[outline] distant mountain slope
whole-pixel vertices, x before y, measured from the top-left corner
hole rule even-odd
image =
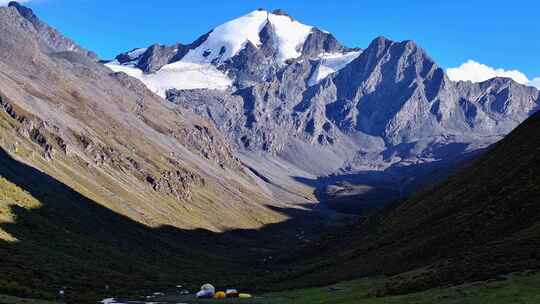
[[[30,22],[33,26],[40,38],[38,42],[53,52],[72,51],[97,60],[97,55],[90,51],[84,49],[68,38],[64,36],[55,29],[51,27],[42,21],[34,14],[32,10],[22,5],[15,1],[8,3],[8,7],[13,7],[18,11],[20,15]]]
[[[391,292],[405,292],[453,283],[492,278],[498,274],[529,269],[538,269],[540,265],[540,155],[540,112],[526,121],[477,161],[446,181],[391,208],[381,215],[368,218],[333,237],[314,246],[309,246],[297,256],[303,261],[309,261],[310,266],[303,269],[302,282],[321,283],[376,274],[399,275],[386,288]]]
[[[364,201],[385,191],[384,200],[407,196],[415,186],[431,179],[432,174],[444,176],[444,172],[502,138],[539,108],[540,94],[537,89],[519,84],[510,79],[494,78],[481,83],[453,82],[428,54],[413,41],[396,42],[382,37],[376,38],[366,49],[352,49],[343,46],[329,33],[312,26],[303,25],[281,11],[273,12],[258,10],[218,26],[189,45],[162,46],[156,45],[123,53],[107,64],[112,70],[125,72],[142,80],[151,89],[179,106],[206,117],[242,152],[242,159],[274,183],[281,183],[284,176],[316,188],[318,194],[342,181],[373,189],[372,194],[357,196]],[[285,163],[300,176],[281,170],[264,170],[274,163]],[[326,190],[326,195],[318,195],[321,201],[332,194]]]

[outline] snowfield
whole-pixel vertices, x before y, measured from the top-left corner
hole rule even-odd
[[[105,65],[115,72],[123,72],[142,81],[149,89],[161,97],[165,97],[166,91],[173,88],[178,89],[210,89],[225,90],[232,85],[232,80],[226,75],[211,64],[205,64],[187,63],[181,61],[166,65],[156,72],[148,74],[132,65],[122,65],[114,61]]]

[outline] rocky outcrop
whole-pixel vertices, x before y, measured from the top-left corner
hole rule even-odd
[[[149,175],[146,176],[146,180],[153,190],[174,197],[179,200],[190,200],[192,195],[191,189],[195,186],[205,186],[205,181],[200,175],[184,170],[177,170],[175,171],[169,171],[163,172],[157,177]]]
[[[12,104],[0,96],[0,105],[6,114],[14,120],[14,125],[17,131],[21,136],[30,140],[40,148],[42,157],[46,160],[51,160],[54,154],[58,151],[65,154],[67,150],[67,145],[63,138],[56,134],[58,129],[53,126],[51,126],[37,117],[29,116],[25,116],[19,113]]]
[[[346,47],[342,46],[332,34],[325,32],[321,31],[320,29],[314,28],[307,38],[305,42],[302,47],[302,54],[306,57],[310,58],[314,58],[318,57],[321,53],[339,53],[348,50]]]
[[[170,63],[172,59],[182,53],[187,51],[187,47],[180,44],[175,45],[171,46],[151,45],[147,50],[141,57],[137,64],[139,68],[148,73],[154,72],[160,69],[164,65]]]
[[[23,122],[25,118],[17,114],[11,103],[10,103],[1,96],[0,97],[0,105],[7,114],[12,118],[20,122]]]

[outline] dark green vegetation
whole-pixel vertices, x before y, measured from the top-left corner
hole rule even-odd
[[[472,304],[479,303],[505,304],[510,303],[531,304],[540,302],[540,275],[536,273],[518,273],[500,277],[495,280],[485,281],[449,287],[431,289],[421,292],[413,293],[406,295],[380,295],[379,290],[385,285],[385,278],[363,279],[339,283],[330,286],[256,295],[253,299],[247,300],[196,300],[191,296],[167,296],[158,300],[173,303],[181,302],[190,303],[202,303],[215,304],[219,303],[234,304],[238,303],[251,304],[304,304],[332,303],[353,304],[359,303],[374,304],[389,304],[394,303],[404,304],[408,303],[421,304],[437,303],[442,304],[452,304],[465,303]],[[20,298],[0,295],[0,304],[52,304],[53,302]]]
[[[341,283],[327,287],[303,289],[302,290],[268,294],[265,299],[255,303],[273,303],[286,304],[290,303],[301,304],[335,303],[350,304],[362,303],[371,304],[384,304],[389,303],[403,304],[410,303],[421,304],[436,303],[440,304],[479,303],[505,304],[510,303],[538,303],[540,299],[540,275],[525,275],[509,276],[498,281],[480,282],[444,288],[435,288],[420,292],[403,295],[382,295],[378,293],[385,283],[385,279],[364,279]]]
[[[471,165],[444,182],[393,206],[374,216],[364,218],[344,231],[324,239],[314,246],[307,246],[293,258],[285,256],[282,264],[301,264],[279,281],[284,282],[281,287],[320,285],[366,276],[383,274],[393,277],[385,288],[385,293],[394,294],[406,293],[449,284],[457,284],[490,278],[500,274],[540,267],[540,152],[540,114],[537,113]]]
[[[59,303],[57,302],[50,301],[35,299],[21,298],[17,297],[4,295],[0,295],[0,303],[5,304],[50,304]]]
[[[471,303],[491,303],[495,304],[520,303],[538,303],[540,299],[540,274],[531,272],[523,272],[498,277],[495,279],[453,286],[447,286],[404,295],[386,295],[381,293],[388,281],[382,277],[354,280],[323,287],[318,287],[255,295],[252,299],[246,300],[235,299],[217,300],[198,300],[191,296],[179,296],[169,295],[153,300],[167,303],[201,303],[216,304],[220,303],[233,304],[293,304],[303,304],[334,303],[351,304],[364,303],[368,304],[405,303],[425,304],[432,303],[444,304]]]

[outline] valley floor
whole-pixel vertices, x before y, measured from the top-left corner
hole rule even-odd
[[[175,297],[170,296],[154,301],[163,301],[167,303],[206,303],[210,304],[221,303],[231,304],[235,303],[258,304],[321,304],[325,303],[340,304],[354,304],[363,303],[367,304],[404,303],[426,304],[430,303],[445,304],[452,304],[465,303],[469,304],[480,303],[500,304],[519,303],[540,303],[540,272],[524,272],[499,277],[494,280],[471,283],[456,286],[432,289],[421,292],[404,295],[383,295],[379,294],[387,281],[383,278],[369,278],[340,283],[330,286],[304,289],[265,294],[257,296],[250,300],[195,300],[190,296]]]

